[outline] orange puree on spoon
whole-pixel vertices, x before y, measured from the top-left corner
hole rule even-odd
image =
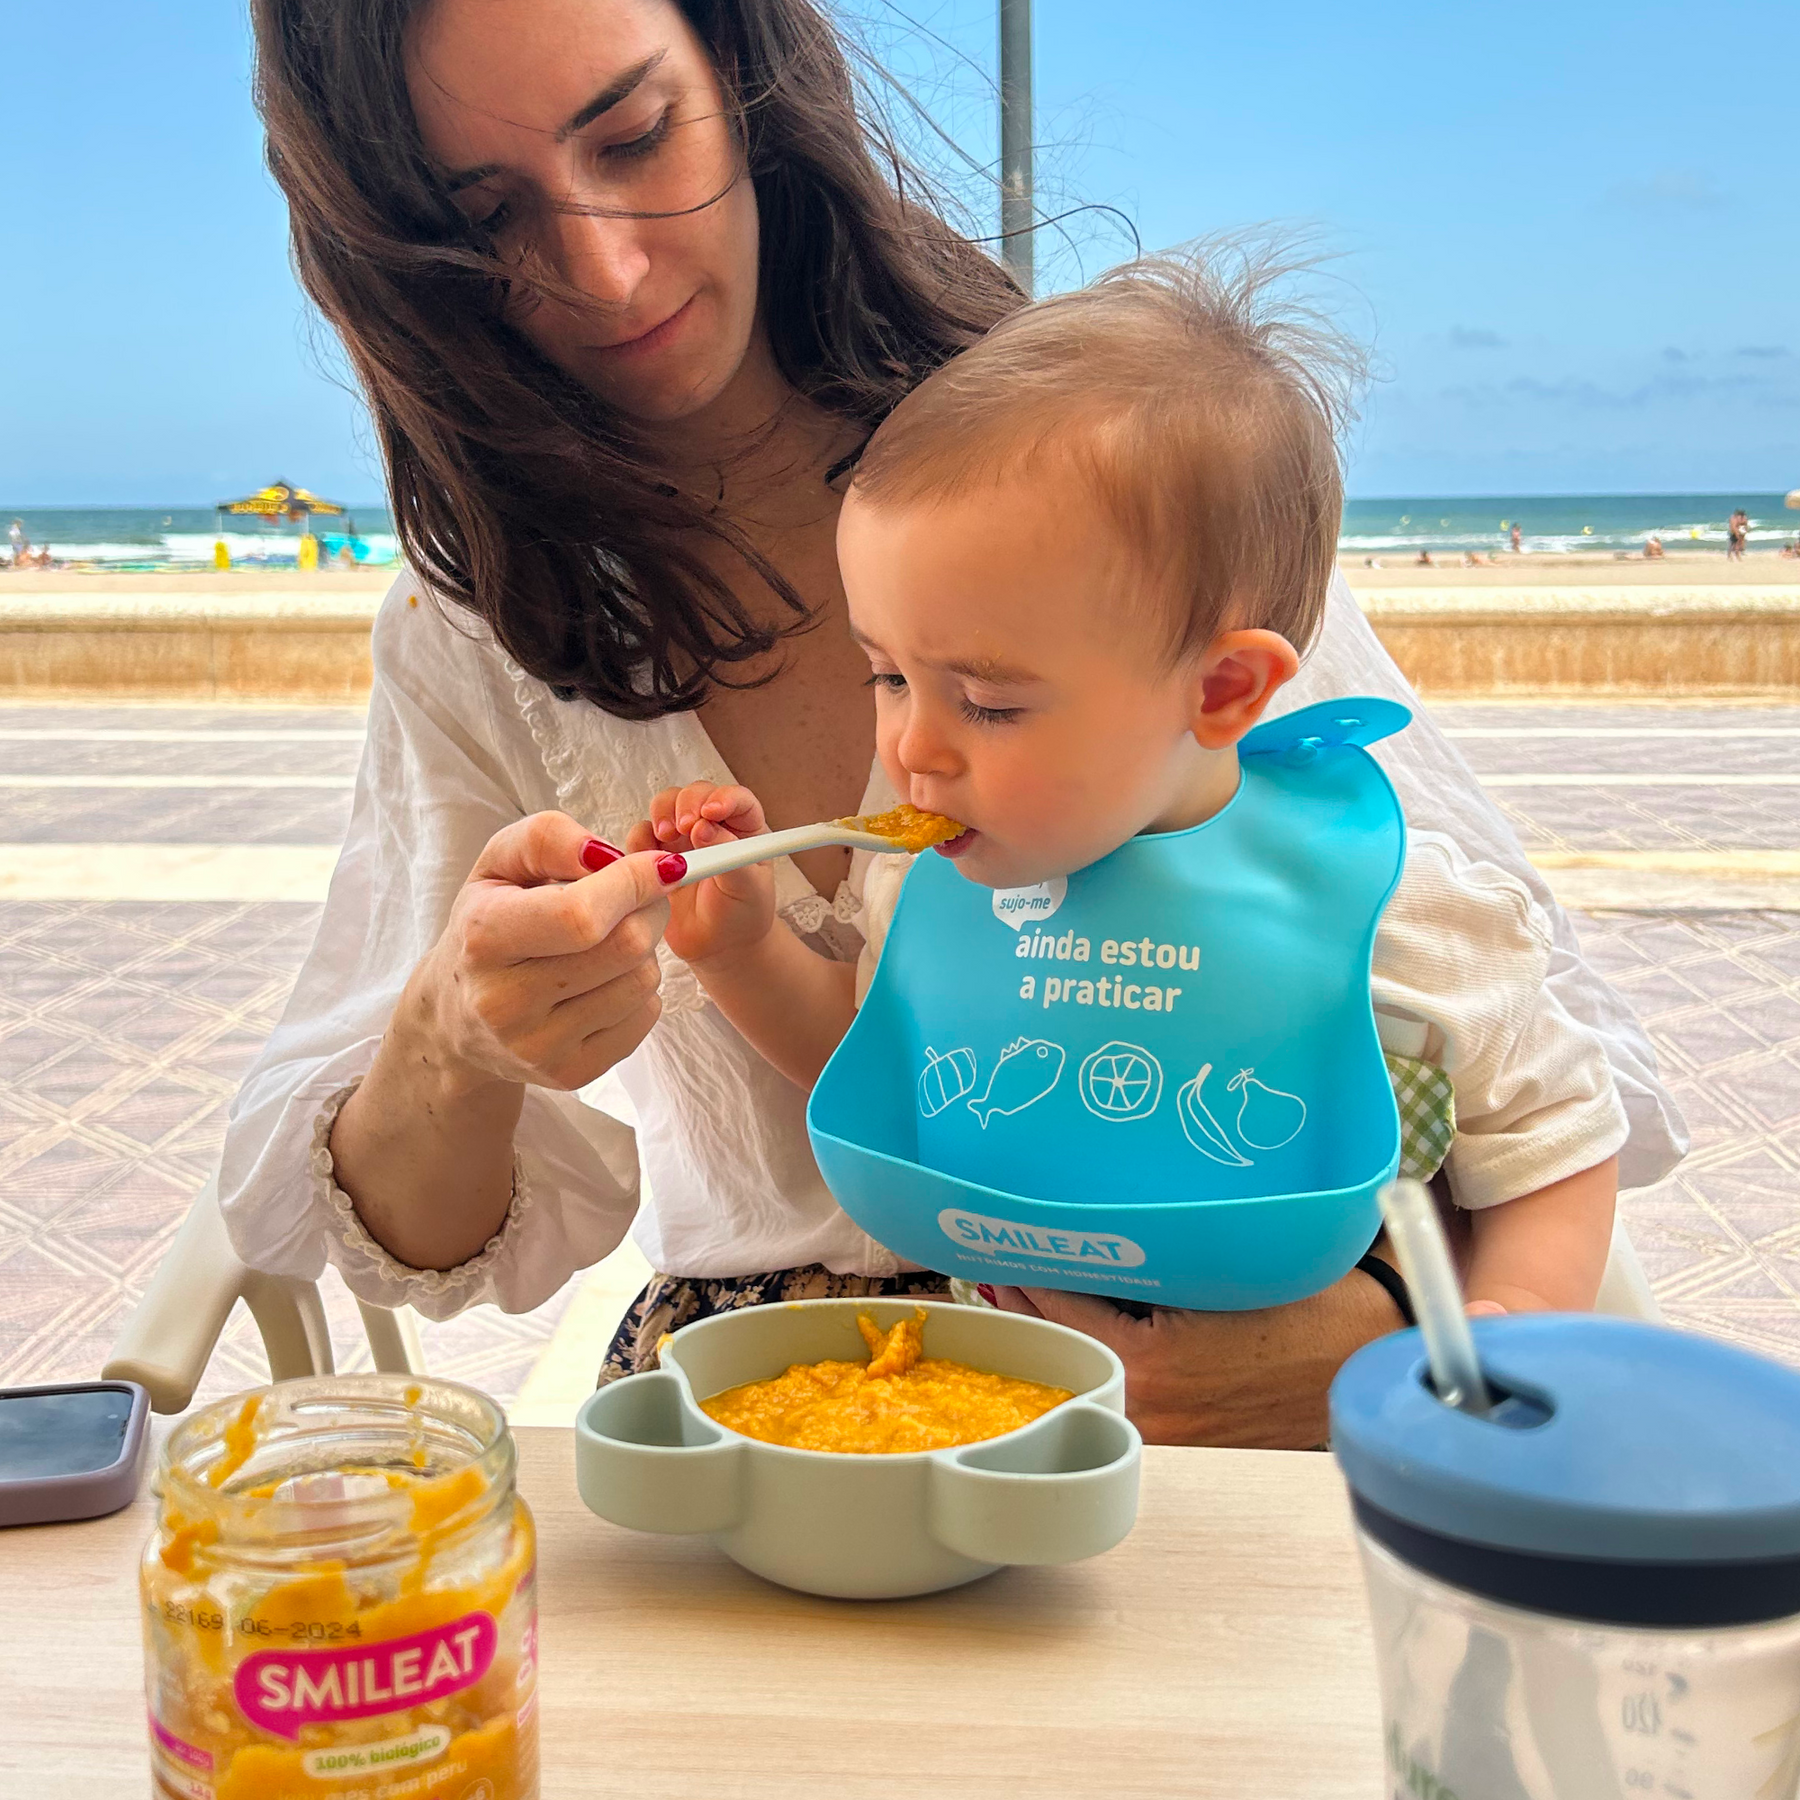
[[[889,839],[911,852],[917,853],[961,835],[967,827],[942,815],[923,811],[904,803],[879,814],[840,819],[834,823]]]
[[[1018,1428],[1072,1397],[1067,1390],[985,1372],[923,1354],[924,1311],[884,1332],[864,1313],[856,1323],[872,1354],[869,1363],[829,1360],[810,1365],[796,1364],[778,1377],[733,1388],[700,1403],[703,1411],[716,1422],[752,1438],[786,1447],[854,1454],[893,1454],[931,1450],[984,1440]]]

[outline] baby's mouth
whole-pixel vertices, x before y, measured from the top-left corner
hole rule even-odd
[[[961,856],[972,847],[980,835],[976,829],[967,827],[955,837],[934,846],[937,853],[953,859]]]

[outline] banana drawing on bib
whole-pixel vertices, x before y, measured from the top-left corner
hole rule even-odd
[[[1252,1160],[1240,1153],[1205,1104],[1200,1092],[1214,1065],[1207,1063],[1202,1066],[1195,1078],[1180,1089],[1177,1098],[1177,1109],[1184,1135],[1191,1146],[1214,1161],[1227,1166],[1248,1167]]]

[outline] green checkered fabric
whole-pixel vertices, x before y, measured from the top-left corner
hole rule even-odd
[[[1444,1069],[1419,1059],[1387,1054],[1385,1058],[1399,1114],[1400,1132],[1399,1175],[1422,1181],[1429,1180],[1444,1163],[1456,1133],[1454,1089]]]

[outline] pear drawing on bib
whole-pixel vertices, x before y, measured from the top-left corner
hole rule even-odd
[[[1177,1110],[1183,1132],[1191,1146],[1216,1162],[1235,1167],[1249,1166],[1251,1160],[1239,1152],[1209,1110],[1201,1096],[1201,1090],[1213,1067],[1208,1062],[1202,1066],[1195,1078],[1180,1089],[1177,1096]]]
[[[1241,1095],[1236,1125],[1239,1142],[1252,1149],[1275,1150],[1289,1143],[1303,1127],[1307,1114],[1305,1103],[1295,1095],[1270,1088],[1254,1078],[1254,1069],[1244,1068],[1226,1086]]]

